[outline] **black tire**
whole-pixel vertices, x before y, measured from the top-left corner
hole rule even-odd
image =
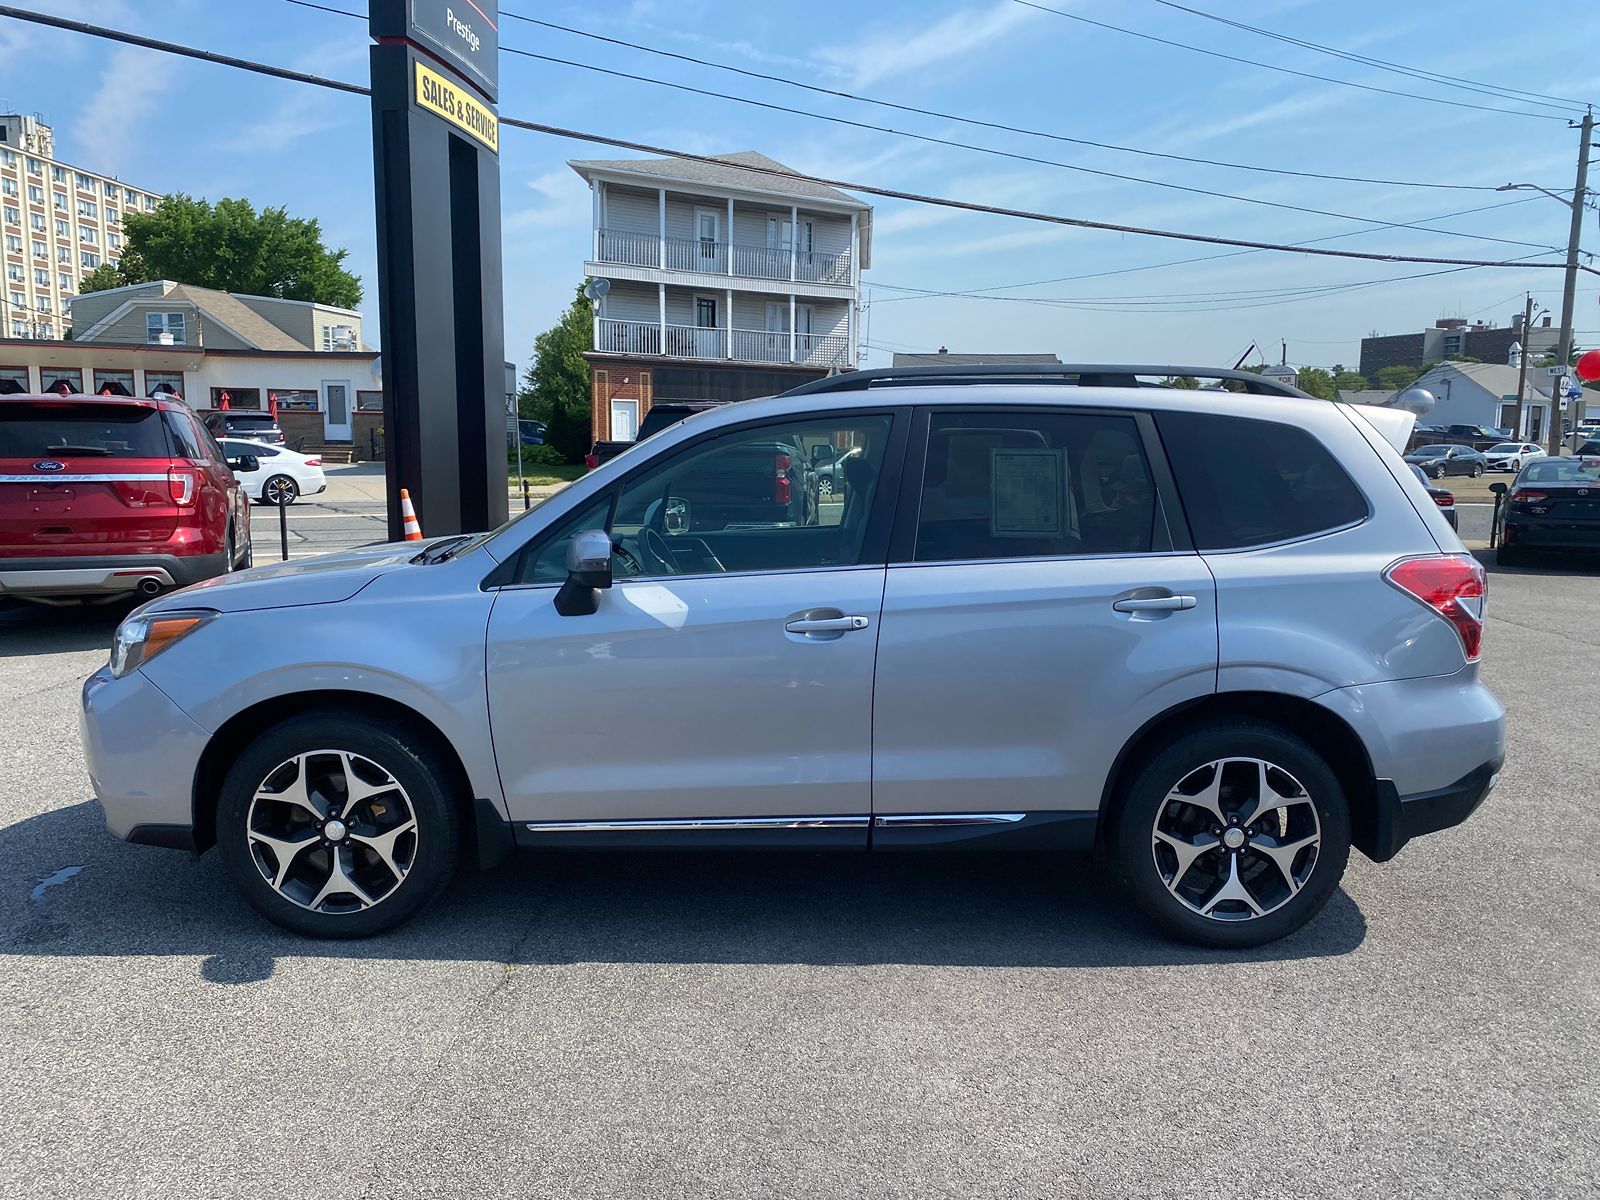
[[[1474,463],[1470,473],[1471,478],[1479,478],[1484,474],[1485,466],[1481,463]]]
[[[320,710],[287,719],[258,736],[235,760],[222,785],[217,808],[217,843],[227,871],[244,898],[265,918],[291,931],[313,938],[348,939],[372,936],[399,925],[435,898],[447,886],[460,856],[461,817],[450,783],[453,773],[444,758],[405,724],[348,710]],[[290,759],[318,750],[346,751],[381,767],[399,786],[416,825],[408,870],[375,904],[352,911],[315,911],[274,889],[252,851],[246,827],[255,793]],[[353,833],[349,851],[357,852]]]
[[[1276,726],[1260,721],[1239,718],[1208,722],[1171,739],[1134,775],[1117,799],[1110,849],[1125,883],[1137,903],[1164,932],[1176,938],[1204,946],[1231,949],[1249,948],[1275,941],[1301,927],[1321,910],[1340,883],[1350,852],[1349,805],[1337,778],[1325,760],[1304,740]],[[1254,758],[1270,763],[1300,783],[1315,813],[1321,839],[1298,890],[1261,915],[1242,920],[1224,920],[1202,915],[1170,890],[1158,864],[1154,835],[1158,814],[1188,807],[1169,804],[1168,793],[1208,764],[1228,758]],[[1236,856],[1241,875],[1255,870],[1258,882],[1279,883],[1282,877],[1266,875],[1266,860],[1247,845]],[[1209,872],[1214,862],[1201,855],[1187,871]],[[1179,879],[1193,877],[1176,870]],[[1226,854],[1220,847],[1210,854]]]
[[[280,474],[271,477],[262,484],[260,503],[266,506],[275,507],[294,503],[299,496],[298,485],[290,476]],[[271,498],[275,493],[283,498],[276,500]]]

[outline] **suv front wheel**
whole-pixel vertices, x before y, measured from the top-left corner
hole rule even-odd
[[[1311,919],[1329,899],[1342,878],[1351,844],[1347,799],[1327,762],[1305,741],[1273,725],[1240,719],[1205,725],[1173,740],[1137,772],[1121,797],[1112,848],[1125,881],[1139,905],[1168,933],[1197,944],[1226,948],[1254,947],[1284,937]]]
[[[458,857],[460,825],[446,764],[402,725],[354,712],[317,712],[291,718],[263,733],[240,754],[224,780],[217,812],[217,842],[230,876],[247,901],[270,921],[313,938],[368,937],[401,923],[438,894],[450,878]]]

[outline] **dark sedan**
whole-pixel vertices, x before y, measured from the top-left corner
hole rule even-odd
[[[1433,444],[1418,447],[1405,455],[1405,461],[1417,467],[1430,477],[1436,479],[1449,475],[1482,476],[1487,469],[1487,459],[1483,453],[1462,445]]]
[[[1497,490],[1506,490],[1498,562],[1508,565],[1522,564],[1533,551],[1600,552],[1600,458],[1546,457],[1527,463],[1508,489],[1504,484],[1491,485]]]
[[[1427,491],[1430,497],[1452,527],[1457,528],[1457,516],[1453,492],[1432,484],[1419,467],[1412,465],[1411,471]]]

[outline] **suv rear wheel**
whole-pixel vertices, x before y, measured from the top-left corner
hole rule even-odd
[[[447,783],[451,775],[444,761],[399,723],[336,710],[292,717],[262,734],[238,757],[223,783],[217,814],[218,846],[233,882],[256,911],[285,928],[316,938],[353,938],[373,935],[401,923],[436,896],[448,882],[458,857],[461,822]]]
[[[1139,770],[1121,796],[1112,847],[1121,872],[1137,903],[1168,933],[1197,944],[1227,948],[1255,947],[1285,936],[1310,920],[1324,906],[1341,880],[1349,854],[1350,826],[1347,802],[1336,777],[1323,758],[1305,741],[1270,724],[1240,719],[1204,725],[1174,739]]]

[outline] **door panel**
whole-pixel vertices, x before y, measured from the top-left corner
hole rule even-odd
[[[872,681],[885,571],[876,567],[621,581],[600,593],[599,609],[588,616],[562,617],[554,610],[554,587],[511,588],[499,594],[490,619],[486,660],[491,724],[499,767],[513,821],[574,821],[733,817],[855,815],[870,813]],[[866,622],[847,631],[788,632],[790,621],[855,616]]]
[[[891,566],[886,585],[874,700],[874,814],[1006,811],[1094,810],[1115,756],[1140,725],[1171,706],[1213,693],[1217,666],[1217,624],[1214,583],[1202,560],[1192,552],[1121,557],[1091,557]],[[1192,597],[1193,607],[1117,609],[1118,601],[1168,599],[1177,606]]]

